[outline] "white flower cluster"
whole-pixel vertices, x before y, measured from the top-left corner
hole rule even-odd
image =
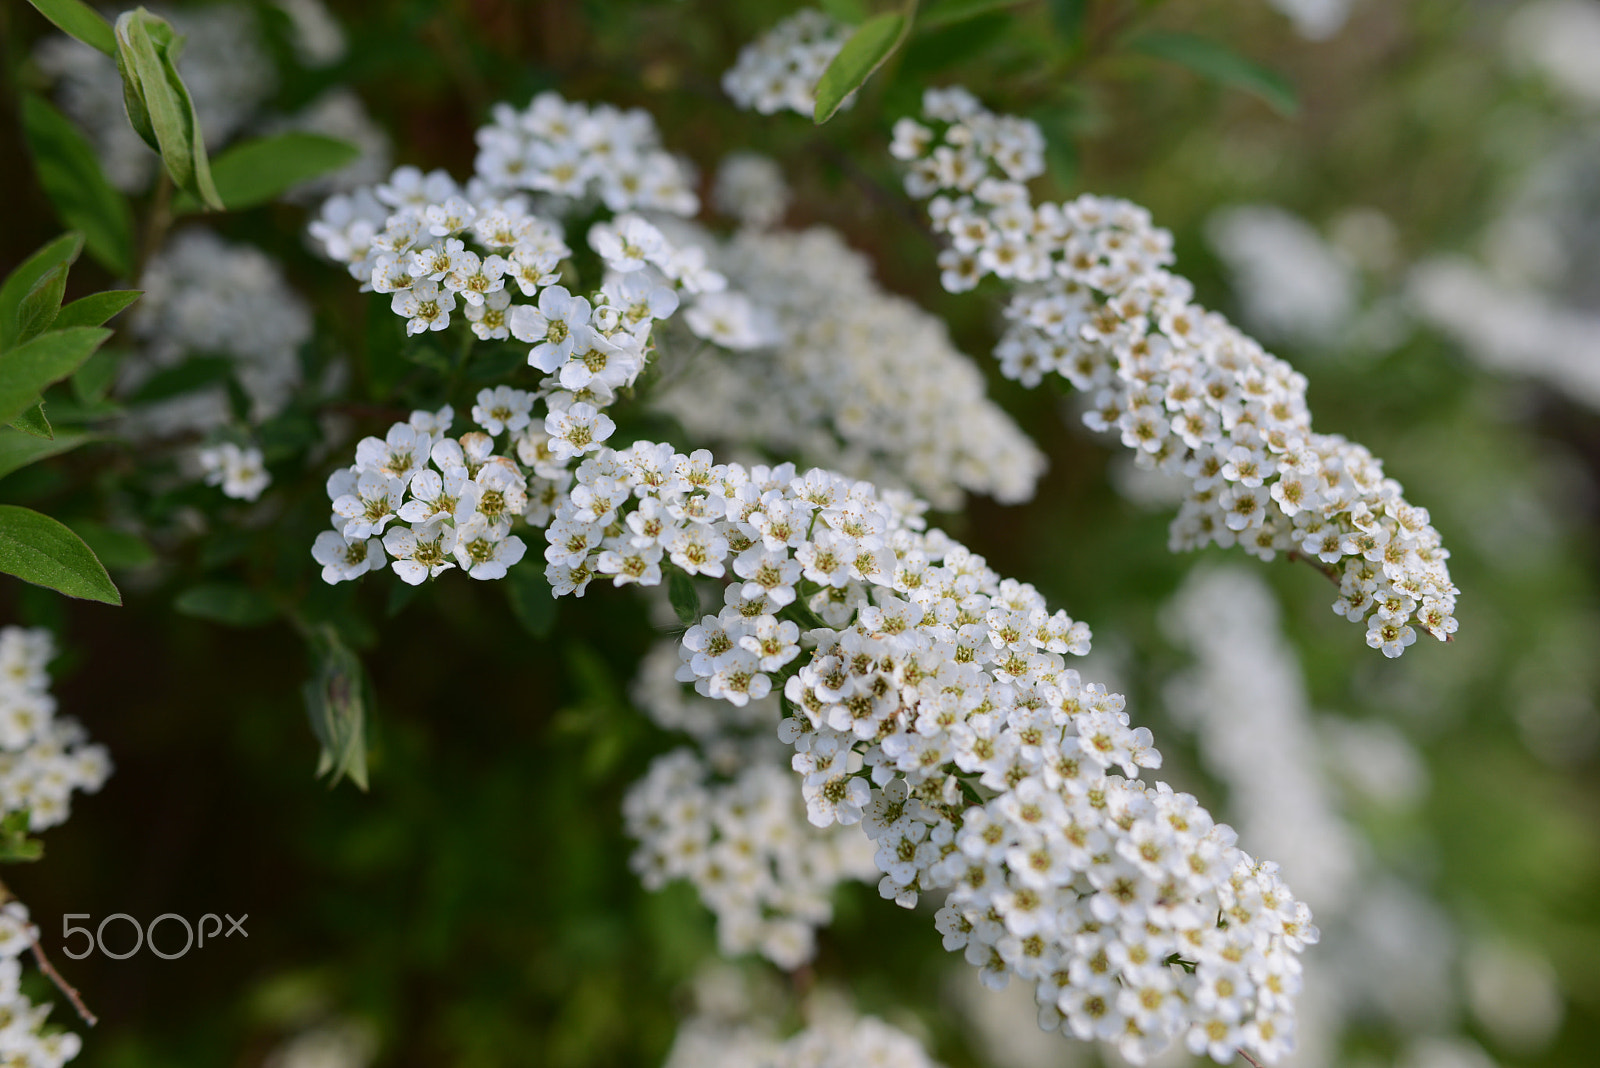
[[[1177,1039],[1224,1062],[1241,1046],[1274,1061],[1291,1047],[1299,951],[1318,934],[1269,863],[1255,861],[1189,796],[1131,778],[1160,760],[1147,729],[1131,727],[1121,699],[1065,667],[1064,654],[1087,651],[1089,630],[1060,611],[1051,613],[1032,586],[1000,578],[979,558],[938,531],[923,533],[920,502],[827,472],[714,464],[709,453],[680,454],[665,445],[639,442],[619,453],[605,448],[579,468],[571,499],[607,502],[588,529],[551,526],[548,573],[558,593],[580,591],[595,574],[612,574],[614,583],[659,584],[663,557],[689,573],[729,579],[726,608],[684,633],[679,677],[705,695],[740,705],[781,689],[792,712],[779,731],[793,747],[809,817],[817,826],[858,823],[876,843],[881,893],[909,907],[923,890],[950,889],[936,922],[949,949],[961,949],[995,986],[1016,974],[1035,984],[1043,1026],[1116,1042],[1126,1057],[1143,1060]]]
[[[783,20],[741,50],[734,67],[723,74],[722,88],[739,107],[768,115],[787,109],[811,118],[815,104],[815,88],[818,80],[849,38],[850,30],[819,10],[806,8]]]
[[[1153,227],[1148,212],[1128,202],[1085,195],[1067,204],[1034,204],[1024,182],[1042,172],[1043,138],[1033,122],[987,112],[965,89],[928,90],[923,107],[928,126],[908,118],[897,123],[891,152],[911,165],[905,184],[913,196],[926,197],[936,229],[951,241],[939,260],[946,289],[965,291],[991,273],[1016,289],[1005,312],[1010,325],[996,349],[1003,373],[1032,387],[1053,371],[1093,398],[1084,422],[1095,431],[1118,433],[1141,466],[1187,480],[1191,487],[1171,528],[1173,550],[1238,544],[1265,560],[1282,551],[1320,563],[1341,585],[1334,611],[1366,626],[1368,644],[1394,658],[1416,640],[1412,620],[1443,641],[1457,628],[1445,551],[1425,509],[1410,505],[1368,450],[1339,436],[1312,432],[1303,377],[1219,316],[1192,303],[1192,284],[1164,268],[1172,262],[1172,235]]]
[[[191,228],[176,235],[147,263],[138,285],[144,294],[132,310],[131,331],[145,343],[136,358],[123,361],[122,389],[131,390],[157,372],[197,355],[225,357],[234,362],[234,374],[251,403],[250,419],[259,422],[280,412],[302,379],[298,350],[312,335],[311,315],[303,299],[289,287],[277,262],[256,247],[228,242],[207,229]],[[128,417],[137,428],[156,434],[215,429],[231,420],[227,392],[218,385],[145,407]]]
[[[173,10],[152,4],[155,13],[167,19],[186,40],[179,67],[193,100],[208,149],[214,152],[247,124],[277,85],[277,73],[264,47],[256,13],[247,4],[221,3]],[[139,192],[149,184],[160,160],[132,128],[126,116],[121,78],[114,60],[85,44],[64,35],[45,38],[33,53],[41,70],[56,81],[57,99],[64,111],[85,128],[110,182],[125,192]]]
[[[220,485],[224,494],[231,498],[249,501],[255,501],[272,480],[265,467],[261,451],[254,447],[242,447],[230,442],[224,442],[214,446],[203,447],[197,451],[197,458],[205,474],[205,482],[209,485]]]
[[[1214,212],[1206,223],[1206,238],[1226,267],[1246,324],[1265,338],[1322,346],[1339,341],[1356,315],[1359,280],[1352,264],[1333,247],[1305,220],[1272,204],[1242,204]]]
[[[68,816],[72,791],[98,792],[112,769],[105,747],[87,743],[86,733],[75,719],[55,716],[56,702],[49,692],[48,662],[54,655],[54,641],[48,629],[7,626],[0,629],[0,816],[28,810],[30,831],[40,831],[62,823]]]
[[[960,507],[964,491],[984,493],[1006,503],[1028,499],[1044,466],[1044,458],[1004,411],[986,397],[982,374],[951,342],[943,323],[907,300],[882,291],[873,278],[869,262],[829,229],[817,228],[797,233],[744,231],[712,252],[716,265],[754,305],[775,317],[781,343],[752,351],[701,353],[651,396],[652,405],[673,415],[696,439],[759,448],[892,485],[904,485],[945,509]]]
[[[605,104],[592,106],[567,101],[551,91],[538,95],[522,112],[502,103],[492,109],[492,123],[475,132],[479,148],[475,170],[481,180],[500,192],[522,190],[561,198],[565,208],[595,196],[612,212],[655,211],[690,217],[700,208],[688,170],[659,146],[659,136],[650,114],[638,109],[624,111]]]
[[[1348,899],[1364,858],[1358,834],[1344,818],[1323,760],[1325,750],[1316,730],[1297,659],[1280,632],[1276,603],[1264,581],[1252,571],[1231,567],[1197,571],[1188,578],[1166,610],[1163,622],[1175,640],[1195,653],[1194,667],[1174,678],[1164,690],[1175,719],[1192,729],[1204,763],[1229,789],[1229,807],[1245,837],[1276,858],[1299,892],[1321,910],[1337,911]],[[1396,734],[1390,744],[1401,747],[1390,764],[1398,791],[1420,776],[1416,756]]]
[[[687,879],[716,916],[720,952],[731,957],[756,950],[783,969],[794,970],[815,956],[814,930],[832,921],[831,892],[844,879],[867,879],[876,872],[870,846],[858,835],[838,827],[821,830],[810,825],[796,795],[792,774],[779,763],[751,761],[723,781],[717,781],[707,760],[690,748],[680,748],[656,759],[645,776],[628,791],[623,807],[628,833],[640,843],[630,862],[648,889],[655,890],[674,879]]]
[[[422,413],[359,445],[356,464],[329,479],[336,529],[319,536],[314,553],[330,583],[382,568],[386,547],[406,581],[419,582],[457,563],[475,578],[499,578],[522,556],[523,542],[509,531],[520,517],[541,527],[552,520],[551,506],[569,481],[571,463],[602,446],[616,426],[603,410],[644,371],[654,322],[674,315],[683,299],[696,300],[695,311],[726,288],[726,278],[709,267],[703,248],[675,245],[653,224],[630,212],[592,224],[586,238],[608,270],[604,284],[584,298],[557,284],[559,265],[570,253],[560,224],[534,212],[523,194],[502,195],[493,170],[505,164],[491,145],[479,157],[481,171],[463,188],[446,174],[401,167],[384,186],[330,199],[309,231],[330,258],[341,261],[372,290],[388,294],[411,334],[445,329],[460,302],[472,330],[483,341],[515,340],[531,345],[527,362],[546,376],[535,393],[502,387],[481,392],[471,417],[484,430],[444,443],[454,412]],[[670,157],[653,149],[656,133],[645,114],[571,105],[545,93],[525,113],[497,112],[535,146],[585,153],[582,184],[564,192],[577,197],[592,182],[604,200],[617,189],[620,204],[693,210],[693,203],[670,191],[682,177]],[[555,527],[588,526],[604,509],[604,501],[577,502],[562,497]],[[638,187],[628,176],[636,163],[662,181]],[[509,441],[498,453],[493,440],[504,433]],[[512,304],[513,290],[535,302]]]
[[[791,197],[779,163],[770,157],[750,152],[733,152],[723,159],[716,172],[712,200],[717,211],[738,220],[742,226],[757,229],[766,229],[778,223],[787,210]]]
[[[81,1038],[75,1033],[58,1031],[44,1032],[45,1022],[51,1008],[49,1004],[35,1005],[20,989],[21,955],[29,951],[39,935],[37,927],[31,924],[28,910],[20,901],[11,900],[0,907],[0,1022],[0,1063],[17,1068],[57,1068],[76,1057],[81,1049]]]
[[[939,1068],[916,1039],[878,1019],[836,1013],[815,1022],[782,1042],[765,1029],[747,1024],[732,1023],[709,1016],[693,1018],[681,1028],[663,1068],[877,1068]]]
[[[408,422],[393,424],[383,439],[368,436],[357,445],[355,465],[333,472],[327,483],[334,529],[319,534],[311,550],[326,582],[333,584],[384,568],[386,549],[401,580],[414,585],[458,566],[474,579],[499,579],[525,555],[525,542],[511,532],[513,523],[547,505],[528,491],[542,484],[536,476],[532,481],[507,451],[527,455],[541,436],[529,421],[533,395],[503,386],[481,391],[471,417],[480,428],[456,438],[449,435],[455,415],[448,406],[436,412],[415,411]],[[509,439],[501,453],[496,438],[503,435]]]

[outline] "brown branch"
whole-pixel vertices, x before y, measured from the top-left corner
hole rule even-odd
[[[42,945],[35,937],[30,945],[37,964],[40,969],[69,1001],[79,1016],[90,1028],[97,1024],[97,1018],[87,1007],[77,990],[68,983],[55,968],[45,954]]]
[[[1287,559],[1306,563],[1321,573],[1336,585],[1341,585],[1341,580],[1339,574],[1333,566],[1324,563],[1319,560],[1297,551],[1291,551],[1286,554]]]
[[[1237,1051],[1242,1058],[1255,1068],[1264,1068],[1261,1064],[1247,1052],[1242,1048],[1238,1048]]]
[[[98,1019],[87,1007],[77,990],[64,979],[49,960],[36,936],[30,936],[32,952],[40,969],[70,1002],[80,1017],[91,1027],[97,1025]],[[0,881],[0,904],[16,901],[21,904],[20,900],[4,883]],[[37,930],[36,925],[29,924],[33,929]]]

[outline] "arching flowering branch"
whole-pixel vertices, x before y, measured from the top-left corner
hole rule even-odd
[[[1193,304],[1191,283],[1166,269],[1173,262],[1171,234],[1152,226],[1148,211],[1125,201],[1084,195],[1067,204],[1034,204],[1024,183],[1043,172],[1043,138],[1035,123],[986,111],[965,89],[928,91],[922,121],[901,119],[890,152],[909,165],[905,188],[926,200],[935,227],[950,243],[939,258],[944,288],[960,293],[992,274],[1015,290],[1004,312],[1010,324],[995,350],[1003,373],[1031,387],[1053,372],[1093,398],[1084,422],[1094,430],[1119,434],[1141,465],[1188,481],[1191,487],[1170,530],[1173,550],[1238,544],[1265,560],[1282,551],[1326,566],[1341,587],[1334,611],[1367,627],[1367,643],[1394,658],[1415,640],[1412,620],[1443,641],[1455,631],[1455,588],[1447,571],[1445,551],[1425,509],[1409,504],[1369,451],[1341,437],[1314,432],[1305,399],[1306,379],[1215,313]]]
[[[638,441],[623,452],[601,447],[578,466],[570,501],[557,501],[556,515],[590,514],[581,562],[572,556],[559,518],[549,529],[552,586],[574,586],[573,575],[610,574],[614,585],[661,583],[663,566],[727,580],[727,606],[684,633],[679,676],[705,695],[739,706],[781,690],[788,714],[781,725],[813,824],[859,824],[876,844],[881,894],[909,907],[925,891],[948,891],[936,921],[948,949],[961,950],[993,987],[1017,976],[1035,985],[1042,1026],[1115,1042],[1126,1056],[1141,1061],[1176,1040],[1225,1062],[1243,1047],[1270,1061],[1292,1048],[1292,1000],[1299,986],[1298,952],[1318,934],[1271,864],[1254,860],[1190,796],[1137,781],[1141,770],[1161,764],[1148,730],[1131,726],[1120,696],[1082,681],[1063,656],[1088,650],[1088,628],[1049,608],[1032,586],[997,576],[982,560],[938,531],[924,531],[921,502],[817,469],[798,475],[791,466],[747,468]]]

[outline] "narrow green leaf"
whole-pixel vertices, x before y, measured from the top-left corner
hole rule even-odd
[[[97,435],[75,431],[63,431],[56,434],[53,439],[42,439],[18,430],[7,428],[0,430],[0,477],[42,459],[69,451],[95,439]]]
[[[105,398],[115,378],[117,365],[121,354],[118,350],[102,348],[91,355],[70,378],[73,394],[79,405],[92,408],[99,405]]]
[[[70,265],[64,263],[58,265],[45,274],[24,297],[18,308],[16,345],[22,345],[38,336],[51,326],[59,312],[64,294],[67,275]]]
[[[94,150],[72,122],[40,98],[30,95],[24,97],[22,111],[23,129],[42,186],[63,223],[83,232],[90,253],[110,271],[125,276],[131,268],[133,241],[133,219],[127,200],[106,178]]]
[[[31,408],[27,409],[10,423],[11,427],[36,438],[53,441],[54,432],[44,412],[44,403],[41,401]]]
[[[692,626],[700,622],[700,600],[692,578],[686,573],[676,568],[671,568],[668,573],[668,583],[669,601],[680,622],[687,626]]]
[[[269,622],[277,616],[277,609],[267,597],[239,583],[218,582],[202,584],[185,590],[174,599],[174,608],[182,614],[240,627],[253,627]]]
[[[66,520],[67,525],[82,538],[109,571],[128,570],[144,567],[156,561],[155,552],[143,538],[135,534],[88,520]]]
[[[9,423],[38,400],[45,388],[73,373],[84,361],[112,332],[104,327],[73,327],[44,334],[21,346],[0,354],[0,422]]]
[[[919,10],[917,17],[918,28],[932,28],[955,24],[993,12],[1019,5],[1027,0],[935,0]]]
[[[347,775],[360,790],[367,790],[366,750],[364,741],[365,693],[364,677],[359,658],[345,645],[334,626],[321,624],[308,633],[314,664],[313,675],[303,688],[309,721],[321,747],[317,771],[318,776],[331,773],[330,788]]]
[[[533,637],[542,639],[548,636],[553,628],[557,613],[557,603],[540,566],[533,562],[509,568],[506,578],[507,593],[513,613],[526,632]]]
[[[1224,44],[1193,35],[1180,33],[1153,32],[1136,37],[1128,46],[1132,50],[1178,64],[1207,79],[1254,94],[1284,116],[1291,117],[1298,113],[1299,101],[1293,86],[1280,74],[1243,57]]]
[[[176,68],[176,57],[183,39],[174,34],[169,24],[141,7],[121,15],[115,24],[119,69],[122,73],[130,120],[145,139],[157,148],[175,185],[209,208],[225,210],[214,184],[197,115],[189,93]]]
[[[349,142],[311,133],[290,132],[241,142],[220,153],[211,165],[211,173],[222,201],[229,210],[239,210],[267,202],[300,183],[346,166],[360,156],[360,150]],[[199,203],[186,195],[174,204],[177,211],[194,211]]]
[[[115,37],[110,24],[97,12],[81,0],[28,0],[34,7],[58,28],[67,34],[109,56],[116,55]]]
[[[51,271],[61,266],[68,266],[75,261],[83,246],[83,235],[76,232],[70,232],[55,239],[36,252],[11,272],[0,286],[0,353],[18,343],[21,310],[24,303]]]
[[[885,62],[905,36],[910,25],[908,19],[901,13],[884,13],[862,23],[825,70],[818,82],[815,93],[814,121],[819,125],[828,121],[839,109],[849,95],[860,87],[875,70]]]
[[[1082,40],[1089,6],[1089,0],[1048,0],[1049,12],[1056,32],[1067,44],[1075,46]]]
[[[0,505],[0,571],[69,596],[116,605],[121,605],[121,596],[98,559],[79,536],[59,522],[32,510],[16,506]]]
[[[143,294],[139,290],[110,290],[85,296],[62,307],[52,325],[56,329],[75,326],[100,326],[133,303]]]

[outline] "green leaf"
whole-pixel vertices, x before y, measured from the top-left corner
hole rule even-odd
[[[72,122],[40,98],[30,95],[24,97],[22,109],[23,130],[43,189],[65,225],[83,232],[90,254],[116,275],[127,275],[131,269],[133,245],[133,217],[126,198],[108,181],[91,146]]]
[[[111,25],[97,12],[81,0],[30,0],[31,4],[58,28],[67,34],[109,56],[116,55],[116,44]]]
[[[1089,0],[1047,0],[1052,24],[1057,34],[1067,43],[1075,46],[1082,40],[1089,6]]]
[[[147,566],[156,561],[155,553],[144,539],[137,535],[88,520],[67,520],[67,525],[85,541],[108,570],[129,570]]]
[[[318,777],[331,773],[330,788],[347,775],[360,790],[367,790],[366,750],[364,741],[365,691],[364,676],[359,659],[344,643],[335,628],[328,624],[320,624],[307,633],[314,660],[313,677],[304,685],[303,692],[312,729],[321,746],[317,771]]]
[[[98,559],[79,536],[59,522],[32,510],[16,506],[0,505],[0,571],[73,597],[120,605],[121,596]]]
[[[904,14],[885,12],[862,23],[821,75],[815,91],[814,121],[819,125],[828,121],[839,109],[847,97],[862,85],[873,72],[886,61],[907,34],[910,23]]]
[[[96,438],[97,435],[75,431],[64,431],[56,434],[53,439],[42,439],[21,431],[8,428],[0,430],[0,477],[40,460],[69,451]]]
[[[0,422],[9,423],[34,404],[48,386],[72,374],[112,332],[104,327],[73,327],[45,334],[8,352],[0,353]]]
[[[54,240],[36,252],[11,272],[0,286],[0,352],[19,344],[24,303],[43,285],[47,286],[51,284],[47,279],[51,272],[62,267],[70,267],[83,248],[83,237],[80,233],[70,232]]]
[[[211,209],[225,210],[213,180],[199,122],[190,94],[177,71],[175,62],[182,43],[169,24],[140,7],[119,16],[115,25],[118,65],[124,81],[124,97],[131,123],[144,139],[160,152],[169,175],[177,187]]]
[[[15,344],[22,345],[43,333],[51,326],[60,311],[69,265],[64,263],[53,268],[42,277],[20,303],[17,314],[17,333]]]
[[[530,636],[542,639],[550,634],[556,620],[557,603],[541,568],[536,563],[511,567],[507,573],[506,589],[512,610],[518,621]]]
[[[0,863],[38,860],[44,854],[42,841],[28,837],[31,819],[30,809],[24,808],[7,814],[0,822]]]
[[[278,615],[277,610],[270,599],[242,584],[236,583],[218,582],[198,585],[185,590],[174,599],[174,608],[182,614],[240,627],[258,626],[271,621]]]
[[[951,25],[1006,8],[1017,6],[1026,0],[937,0],[921,8],[917,16],[918,28],[931,28]]]
[[[348,165],[360,156],[360,150],[346,141],[320,135],[301,132],[289,132],[240,142],[218,155],[212,163],[212,176],[223,203],[232,211],[247,208],[269,201],[295,185]],[[199,206],[193,198],[183,197],[174,205],[177,211],[193,211]]]
[[[1280,74],[1241,56],[1225,45],[1202,37],[1180,33],[1153,32],[1139,36],[1129,43],[1129,49],[1180,65],[1201,76],[1227,86],[1247,91],[1259,97],[1284,116],[1291,117],[1298,113],[1299,101],[1293,86]]]
[[[699,596],[692,578],[686,573],[676,568],[671,568],[668,573],[668,583],[669,601],[680,622],[687,626],[692,626],[700,622],[701,614]]]
[[[95,406],[104,400],[114,380],[120,352],[109,349],[100,349],[91,355],[70,379],[74,396],[83,406]]]
[[[44,413],[44,403],[41,401],[31,408],[27,409],[10,423],[11,427],[37,438],[48,440],[54,439],[54,432]]]
[[[139,290],[111,290],[85,296],[62,307],[52,325],[56,329],[74,326],[100,326],[136,301],[143,294]]]

